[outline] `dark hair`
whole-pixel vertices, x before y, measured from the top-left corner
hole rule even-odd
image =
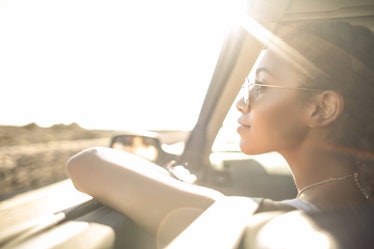
[[[326,21],[305,24],[298,27],[284,36],[282,40],[286,42],[291,48],[297,51],[320,72],[312,72],[312,77],[305,80],[304,85],[313,85],[314,88],[336,90],[344,97],[344,111],[340,117],[336,120],[335,126],[331,133],[331,137],[336,144],[360,157],[364,156],[369,157],[374,161],[374,36],[370,29],[360,26],[338,21]]]

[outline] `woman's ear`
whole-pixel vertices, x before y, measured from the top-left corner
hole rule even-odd
[[[340,116],[344,109],[344,100],[342,96],[338,92],[334,91],[324,91],[316,96],[309,107],[308,116],[308,123],[310,127],[320,127],[328,125],[332,123]]]

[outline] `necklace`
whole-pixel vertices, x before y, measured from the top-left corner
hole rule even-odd
[[[348,174],[348,175],[337,177],[331,177],[325,180],[320,181],[306,186],[299,190],[299,191],[296,198],[298,198],[305,190],[316,187],[317,186],[325,184],[330,182],[339,181],[343,181],[348,179],[354,176],[354,174]]]
[[[355,182],[357,186],[366,199],[369,199],[370,195],[369,194],[366,190],[361,184],[358,178],[358,173],[354,173],[353,176]]]

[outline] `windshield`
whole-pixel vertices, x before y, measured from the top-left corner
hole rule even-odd
[[[65,1],[23,0],[15,1],[5,0],[0,3],[0,69],[0,81],[4,90],[0,103],[3,108],[0,117],[0,125],[24,125],[32,123],[45,127],[61,123],[65,124],[76,123],[85,128],[92,129],[177,129],[188,130],[192,129],[196,121],[227,30],[230,16],[239,7],[227,1],[210,0],[206,1],[174,1],[170,0],[154,1],[150,0],[136,1],[101,1],[69,0]]]

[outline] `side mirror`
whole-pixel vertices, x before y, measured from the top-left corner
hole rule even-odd
[[[162,148],[162,144],[160,139],[157,133],[149,132],[121,132],[112,136],[110,144],[111,148],[123,150],[137,155],[157,164],[161,166],[165,166],[169,162],[177,159],[177,155],[175,155],[165,152]]]

